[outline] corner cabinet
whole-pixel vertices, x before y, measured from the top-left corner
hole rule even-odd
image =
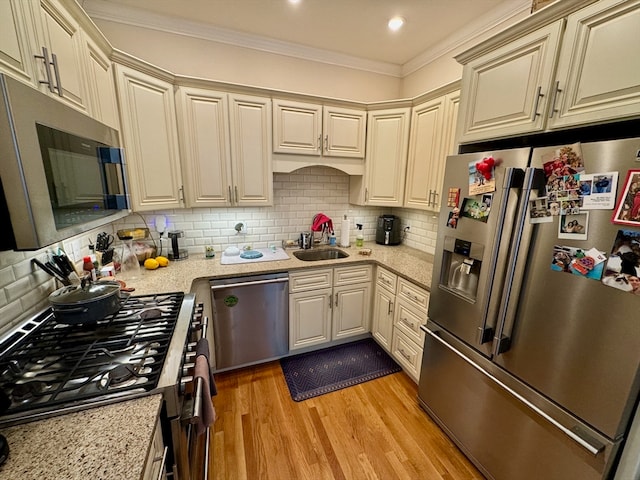
[[[122,134],[128,171],[133,211],[141,211],[168,208],[183,208],[182,186],[173,84],[167,81],[116,63],[116,72],[122,124]]]
[[[284,153],[317,156],[355,158],[364,158],[365,148],[366,111],[279,99],[273,99],[273,153]]]
[[[468,51],[456,57],[463,65],[462,101],[458,126],[458,140],[463,143],[605,122],[640,117],[640,58],[637,54],[637,46],[640,41],[640,0],[610,0],[590,1],[566,0],[551,5]]]
[[[444,176],[444,169],[447,155],[456,154],[455,131],[461,92],[458,90],[415,106],[412,111],[404,202],[404,207],[424,210],[439,211],[442,195],[442,188]]]
[[[369,264],[360,266],[340,267],[333,269],[319,269],[291,272],[289,276],[289,333],[290,337],[289,348],[293,350],[319,345],[369,332],[369,322],[371,293],[371,274],[372,268]]]
[[[385,206],[402,206],[404,195],[404,189],[409,133],[410,108],[397,108],[385,110],[373,111],[368,112],[367,133],[367,141],[364,176],[351,176],[350,181],[350,203],[358,205]]]

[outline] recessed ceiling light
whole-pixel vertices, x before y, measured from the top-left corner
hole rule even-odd
[[[288,0],[289,3],[293,5],[296,5],[300,3],[302,1],[300,0]]]
[[[389,20],[388,25],[389,29],[393,31],[397,31],[404,25],[405,21],[404,17],[399,16],[395,16]]]

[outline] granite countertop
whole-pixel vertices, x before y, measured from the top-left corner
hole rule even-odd
[[[162,401],[160,394],[140,398],[28,423],[0,429],[0,433],[6,437],[11,451],[6,463],[0,467],[0,478],[27,480],[82,480],[141,479]]]
[[[354,247],[345,248],[337,247],[349,253],[348,258],[308,262],[297,259],[293,254],[293,250],[285,250],[290,257],[286,260],[225,265],[221,264],[221,253],[217,252],[215,258],[206,259],[203,254],[199,256],[190,255],[187,259],[170,262],[168,267],[151,270],[142,269],[140,277],[127,282],[128,286],[135,287],[134,295],[179,291],[190,292],[194,281],[205,278],[219,278],[289,271],[303,269],[342,266],[359,263],[372,263],[380,265],[430,291],[433,262],[433,255],[403,245],[393,246],[384,246],[368,241],[363,248],[371,250],[371,255],[365,256],[358,253],[361,249]]]

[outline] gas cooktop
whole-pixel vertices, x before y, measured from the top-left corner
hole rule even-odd
[[[0,408],[4,405],[4,411],[0,413],[0,423],[6,417],[12,417],[23,412],[43,412],[98,400],[115,399],[148,392],[156,387],[167,354],[184,296],[183,292],[158,295],[130,296],[118,312],[92,325],[70,325],[58,322],[49,308],[0,341]]]

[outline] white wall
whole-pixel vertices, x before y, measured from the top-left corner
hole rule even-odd
[[[269,53],[191,37],[168,33],[101,20],[95,20],[98,27],[115,47],[176,74],[198,77],[221,81],[357,101],[368,101],[400,98],[401,79],[396,77]]]

